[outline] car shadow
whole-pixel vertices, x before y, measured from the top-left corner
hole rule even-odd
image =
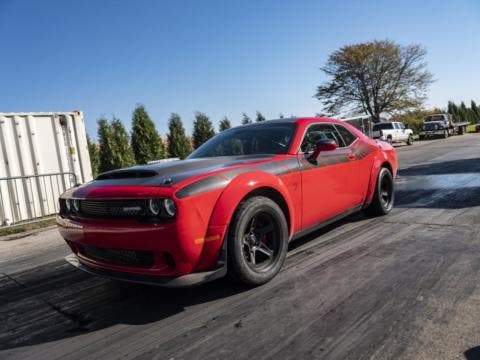
[[[464,354],[466,360],[480,360],[480,346],[476,346],[465,351]]]
[[[46,343],[97,331],[119,324],[134,325],[142,325],[157,322],[183,312],[190,307],[233,296],[250,289],[242,285],[223,278],[198,287],[178,289],[171,289],[119,282],[96,277],[84,273],[59,260],[49,264],[50,268],[40,267],[14,275],[19,281],[12,282],[0,281],[0,342],[0,350],[4,350]]]

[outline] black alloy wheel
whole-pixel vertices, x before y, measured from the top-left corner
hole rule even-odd
[[[382,167],[379,172],[377,179],[374,196],[372,201],[366,209],[367,213],[375,216],[388,214],[392,210],[394,202],[395,193],[393,176],[390,170],[386,167]]]
[[[243,240],[243,252],[245,260],[250,267],[255,270],[266,269],[273,264],[275,259],[278,255],[279,245],[279,230],[275,226],[275,221],[271,215],[265,212],[260,212],[253,215],[248,226],[245,229]]]
[[[393,182],[392,182],[390,177],[386,176],[382,176],[380,180],[380,198],[382,205],[383,208],[388,209],[392,207],[393,195]]]
[[[229,274],[234,278],[250,286],[258,286],[270,280],[278,273],[284,262],[288,246],[288,226],[285,215],[279,205],[271,199],[263,196],[254,196],[243,201],[236,210],[229,227],[227,249],[227,265]]]

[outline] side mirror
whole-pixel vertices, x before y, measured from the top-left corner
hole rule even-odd
[[[336,149],[337,147],[336,142],[332,139],[326,139],[324,140],[319,140],[316,144],[315,149],[311,155],[309,156],[309,160],[311,161],[315,161],[315,163],[319,155],[322,151],[331,151]]]

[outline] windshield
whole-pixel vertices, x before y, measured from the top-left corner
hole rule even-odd
[[[391,123],[382,123],[380,124],[375,124],[373,127],[373,131],[384,130],[389,129],[393,129],[393,124]]]
[[[196,150],[188,157],[189,159],[196,158],[226,156],[262,154],[286,154],[288,151],[295,132],[295,123],[266,123],[264,124],[249,126],[241,126],[228,130],[217,135],[205,143]]]
[[[427,116],[424,121],[426,122],[435,121],[444,121],[445,119],[444,115],[430,115],[432,116]]]

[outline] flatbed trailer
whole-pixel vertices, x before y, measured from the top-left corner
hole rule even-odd
[[[442,137],[447,138],[452,135],[462,135],[467,132],[467,127],[469,124],[469,122],[454,122],[450,114],[436,114],[425,117],[423,124],[419,133],[420,139],[423,139],[429,137]]]

